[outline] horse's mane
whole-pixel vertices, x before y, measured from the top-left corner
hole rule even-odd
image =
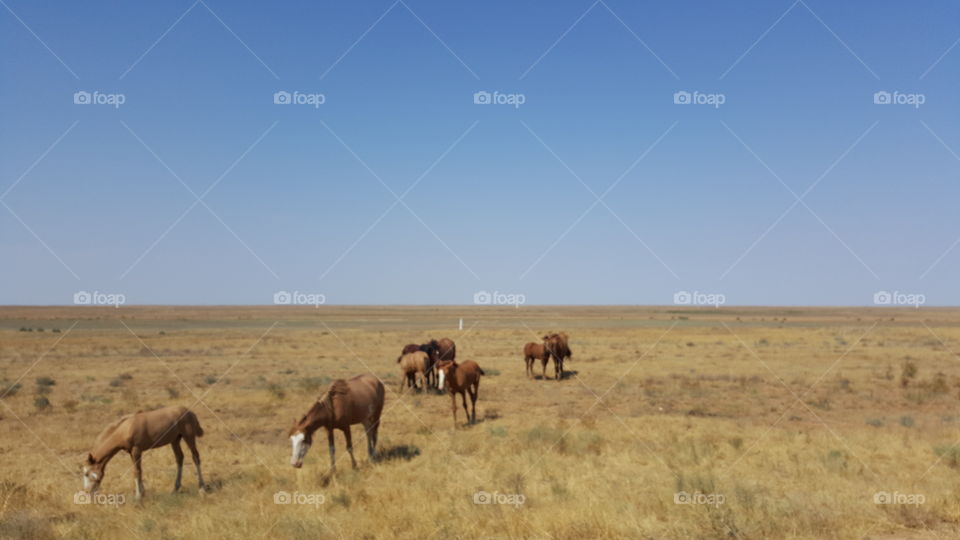
[[[95,443],[95,447],[97,447],[104,442],[126,421],[133,417],[135,414],[127,414],[114,421],[101,431],[101,432],[97,437]]]

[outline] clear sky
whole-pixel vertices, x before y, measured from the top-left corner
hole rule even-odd
[[[323,295],[327,303],[470,304],[478,291],[522,294],[527,304],[671,304],[677,291],[723,294],[726,304],[871,305],[876,291],[924,294],[926,305],[959,305],[960,235],[960,4],[954,1],[900,2],[802,0],[735,2],[424,2],[419,0],[339,2],[61,2],[1,0],[0,18],[0,304],[70,304],[78,291],[124,294],[127,304],[270,304],[277,290]],[[273,103],[279,90],[304,103]],[[703,103],[674,103],[681,90]],[[880,90],[902,103],[875,104]],[[474,103],[481,90],[500,103]]]

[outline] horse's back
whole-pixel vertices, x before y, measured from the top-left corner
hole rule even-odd
[[[384,405],[385,391],[383,384],[374,374],[360,374],[346,381],[335,381],[334,386],[339,382],[343,383],[342,390],[343,394],[342,398],[345,406],[344,413],[349,424],[361,423],[369,419],[370,415],[373,414],[378,417]]]

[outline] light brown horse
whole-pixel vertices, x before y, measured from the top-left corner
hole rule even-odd
[[[567,334],[563,332],[547,334],[543,337],[545,346],[550,357],[553,357],[555,368],[555,379],[559,382],[562,378],[565,358],[572,358],[572,353],[569,347],[569,340]],[[543,375],[545,379],[545,370],[548,358],[542,360]]]
[[[469,423],[474,423],[476,419],[476,403],[478,396],[478,391],[481,375],[485,374],[477,363],[469,360],[458,365],[454,360],[443,360],[438,364],[439,374],[439,384],[442,389],[445,380],[452,400],[452,406],[454,427],[456,427],[456,394],[460,394],[462,399],[463,407]],[[470,395],[472,407],[472,414],[467,408],[465,393]]]
[[[534,377],[533,369],[535,364],[538,359],[544,364],[544,374],[545,372],[545,367],[549,354],[544,344],[541,343],[530,342],[525,345],[523,350],[526,366],[526,374],[528,378]]]
[[[413,352],[402,355],[397,361],[400,365],[401,373],[401,377],[399,393],[402,393],[407,385],[412,386],[416,391],[418,382],[422,388],[428,379],[428,374],[433,368],[433,363],[426,352],[418,350]]]
[[[381,414],[384,406],[385,390],[381,381],[372,374],[362,374],[347,380],[340,379],[333,382],[327,393],[323,395],[299,421],[294,420],[294,424],[289,433],[292,444],[291,466],[298,468],[302,467],[304,458],[312,442],[313,432],[322,427],[326,428],[331,465],[331,472],[335,471],[335,459],[334,428],[343,431],[353,468],[357,467],[353,452],[351,432],[351,424],[363,424],[367,439],[368,457],[372,460],[376,460],[376,447]]]
[[[185,440],[190,450],[196,468],[201,492],[205,487],[201,471],[200,458],[196,445],[196,437],[201,437],[204,433],[194,413],[182,406],[172,406],[149,411],[142,411],[124,416],[111,424],[101,432],[97,438],[92,451],[88,454],[83,470],[84,490],[90,493],[96,492],[104,476],[106,465],[115,454],[122,450],[128,452],[132,458],[135,475],[136,495],[139,500],[144,494],[141,463],[143,451],[170,444],[176,457],[177,471],[174,492],[179,491],[181,484],[184,455],[180,445],[181,439]]]

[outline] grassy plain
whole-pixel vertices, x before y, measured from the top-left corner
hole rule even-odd
[[[558,538],[939,538],[960,536],[960,310],[783,308],[477,307],[131,307],[111,308],[0,308],[0,395],[12,388],[0,402],[0,537],[27,538]],[[145,500],[135,503],[129,458],[121,453],[110,463],[101,491],[123,504],[75,504],[80,463],[101,428],[122,414],[172,403],[193,408],[207,434],[198,442],[210,491],[199,494],[188,455],[183,493],[170,494],[176,469],[170,449],[151,450],[144,458]],[[387,383],[387,398],[380,436],[381,461],[369,463],[360,427],[353,428],[360,469],[351,471],[341,435],[337,437],[338,473],[328,479],[326,445],[320,436],[300,471],[290,467],[287,428],[334,379],[371,371]],[[489,374],[481,380],[477,425],[454,427],[448,395],[398,394],[397,354],[404,344],[444,336],[456,340],[459,359],[475,359]],[[574,356],[563,381],[525,379],[521,348],[549,329],[569,332]],[[483,491],[495,499],[523,504],[475,504],[475,493]],[[309,504],[275,504],[278,491]],[[696,504],[677,504],[678,493],[688,493]],[[900,503],[876,504],[883,495]]]

